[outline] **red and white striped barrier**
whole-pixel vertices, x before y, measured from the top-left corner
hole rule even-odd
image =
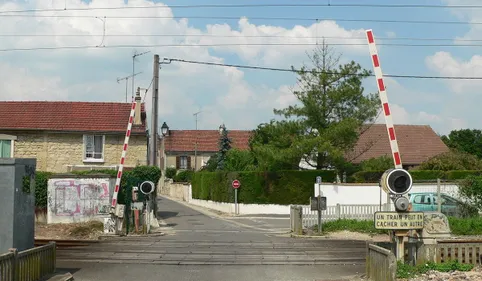
[[[385,86],[383,78],[383,74],[380,66],[380,62],[374,36],[372,30],[366,30],[366,36],[368,41],[369,49],[372,60],[375,75],[379,91],[379,95],[381,102],[385,118],[392,154],[394,160],[395,168],[402,168],[402,163],[397,140],[392,117],[389,104]]]
[[[113,194],[111,207],[113,211],[111,212],[114,212],[115,208],[116,208],[118,195],[120,188],[121,181],[123,170],[124,165],[130,137],[135,113],[136,106],[136,102],[133,102],[132,105],[128,124],[124,143],[118,171],[115,186],[114,192]]]

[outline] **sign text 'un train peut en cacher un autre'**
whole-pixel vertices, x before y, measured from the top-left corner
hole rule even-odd
[[[407,213],[389,212],[376,212],[374,221],[376,229],[399,230],[422,229],[424,225],[424,216],[423,212],[411,212]]]

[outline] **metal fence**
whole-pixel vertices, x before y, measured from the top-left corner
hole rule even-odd
[[[373,244],[367,243],[366,273],[369,280],[376,281],[395,281],[396,277],[397,265],[396,258],[393,253],[389,250]]]
[[[56,269],[56,245],[54,241],[49,244],[19,252],[15,249],[13,249],[8,253],[0,255],[0,280],[5,281],[35,281],[40,280],[50,274],[54,273]]]
[[[341,219],[373,220],[374,215],[376,211],[386,210],[387,206],[385,205],[344,205],[338,204],[335,206],[328,206],[326,211],[322,211],[322,221],[329,221]],[[317,211],[312,211],[310,205],[306,206],[302,206],[303,227],[308,228],[312,227],[318,224],[318,215]]]

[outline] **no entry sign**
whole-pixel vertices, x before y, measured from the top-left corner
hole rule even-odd
[[[232,185],[232,186],[234,189],[238,189],[240,186],[241,185],[239,180],[233,180]]]

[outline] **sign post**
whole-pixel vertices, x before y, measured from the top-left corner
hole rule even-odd
[[[237,216],[238,212],[238,188],[239,188],[241,184],[239,180],[235,179],[234,181],[233,179],[232,186],[235,192],[235,213]]]
[[[321,233],[322,229],[322,222],[321,213],[322,211],[327,209],[327,202],[326,197],[321,196],[323,195],[321,191],[321,184],[322,180],[321,176],[317,176],[316,178],[316,182],[318,190],[318,196],[316,196],[310,199],[311,210],[313,211],[316,210],[318,214],[318,233]]]

